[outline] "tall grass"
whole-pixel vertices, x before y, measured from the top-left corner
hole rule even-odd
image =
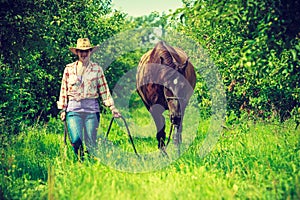
[[[245,120],[224,129],[218,142],[211,152],[205,157],[199,156],[199,150],[205,137],[205,133],[209,127],[209,120],[204,120],[200,123],[196,137],[192,144],[180,158],[174,160],[163,168],[136,173],[117,170],[111,165],[107,165],[100,159],[87,159],[82,163],[74,160],[71,147],[63,145],[62,126],[58,120],[52,119],[47,126],[38,126],[30,127],[16,137],[11,137],[1,149],[1,199],[145,199],[278,199],[300,199],[300,131],[294,129],[295,125],[292,121],[288,121],[283,124],[272,122],[256,122]],[[112,144],[119,146],[122,151],[132,151],[129,141],[122,128],[115,124],[109,138]],[[154,132],[151,137],[145,139],[133,136],[137,147],[138,152],[157,151]],[[102,117],[103,130],[106,129],[109,118]]]

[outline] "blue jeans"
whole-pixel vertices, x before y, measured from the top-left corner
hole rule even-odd
[[[95,113],[75,112],[67,112],[66,119],[69,133],[74,152],[77,156],[79,152],[82,160],[83,152],[83,140],[89,152],[90,149],[91,150],[96,147],[96,141],[97,131],[99,124],[100,116],[99,112]]]

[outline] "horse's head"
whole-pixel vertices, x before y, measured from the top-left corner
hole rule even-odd
[[[175,62],[173,62],[175,66],[173,69],[173,67],[168,69],[165,75],[164,92],[164,96],[167,102],[171,123],[175,125],[175,126],[179,126],[183,117],[184,112],[187,102],[187,95],[186,95],[189,89],[189,84],[184,76],[186,67],[188,66],[188,58],[183,64]],[[162,64],[164,64],[163,61],[162,59]]]

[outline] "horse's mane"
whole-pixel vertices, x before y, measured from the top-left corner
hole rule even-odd
[[[180,63],[180,59],[181,60],[179,55],[175,49],[164,42],[163,41],[159,41],[155,46],[150,55],[149,62],[150,63],[161,63],[161,59],[163,59],[164,63],[165,64],[173,68],[177,67],[176,66],[174,62],[175,61]]]

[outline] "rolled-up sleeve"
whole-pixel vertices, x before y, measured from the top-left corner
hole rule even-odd
[[[102,100],[104,105],[108,107],[110,107],[114,105],[114,102],[109,89],[105,76],[103,72],[102,68],[100,68],[99,73],[98,82],[98,86],[97,86],[99,93],[100,96]]]

